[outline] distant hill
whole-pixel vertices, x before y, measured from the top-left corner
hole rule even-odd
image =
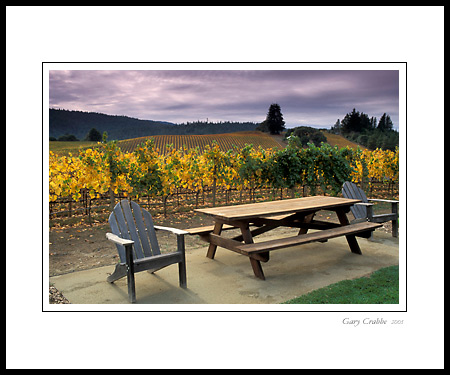
[[[80,140],[84,140],[90,129],[95,128],[102,134],[105,130],[108,134],[108,139],[112,140],[115,139],[120,140],[139,136],[164,134],[176,125],[172,123],[148,120],[142,120],[125,116],[115,116],[92,112],[72,111],[68,110],[50,109],[49,116],[49,136],[57,138],[66,134],[73,134]]]
[[[363,150],[368,148],[351,141],[340,135],[335,134],[321,130],[321,131],[327,139],[327,143],[328,143],[333,146],[337,145],[339,149],[340,148],[346,147],[355,148],[359,147]]]
[[[249,122],[242,123],[236,122],[222,122],[218,123],[202,122],[197,122],[182,124],[180,125],[164,121],[142,120],[125,116],[115,116],[92,112],[75,111],[60,109],[49,109],[49,137],[53,137],[57,138],[63,135],[72,134],[76,136],[79,140],[83,140],[91,129],[95,127],[102,135],[105,130],[108,134],[108,140],[121,140],[140,137],[159,135],[214,134],[254,130],[258,124]]]

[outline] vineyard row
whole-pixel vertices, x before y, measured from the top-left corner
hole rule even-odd
[[[307,148],[298,147],[298,141],[293,136],[288,146],[282,150],[257,148],[250,145],[232,148],[227,151],[222,151],[216,142],[203,148],[181,149],[169,147],[166,154],[160,153],[151,139],[135,147],[134,152],[123,152],[116,142],[111,142],[81,151],[78,156],[58,156],[50,151],[49,164],[49,198],[51,202],[67,198],[78,202],[86,193],[92,199],[109,196],[112,203],[117,195],[130,196],[136,199],[143,196],[155,198],[160,197],[163,201],[182,190],[198,195],[208,190],[212,193],[212,205],[216,205],[216,194],[219,189],[251,192],[262,188],[274,191],[278,189],[296,189],[307,186],[310,194],[316,194],[319,187],[324,194],[335,195],[339,194],[343,182],[347,180],[364,183],[374,180],[387,182],[391,184],[398,183],[399,171],[398,151],[368,150],[332,147],[324,142],[320,147],[309,144]]]
[[[76,202],[70,197],[66,198],[60,198],[53,202],[49,202],[50,226],[58,226],[83,222],[91,225],[94,223],[105,222],[110,214],[111,202],[108,193],[92,200],[86,190],[80,200]],[[168,215],[190,213],[196,208],[212,207],[212,189],[207,188],[199,194],[183,189],[168,197],[151,197],[141,196],[134,198],[140,206],[150,210],[155,218]],[[219,188],[216,193],[216,206],[225,205],[251,203],[307,196],[310,192],[308,187],[304,186],[297,189],[280,189],[274,190],[266,188],[261,188],[250,191],[249,189],[238,191],[234,189],[228,190]],[[387,184],[379,181],[373,181],[369,187],[370,196],[374,198],[392,198],[398,195],[398,184],[394,183]],[[114,203],[119,201],[126,196],[119,194],[114,194]],[[327,194],[318,187],[316,194]]]
[[[119,141],[118,144],[123,152],[133,152],[142,143],[151,138],[154,142],[155,147],[164,155],[170,153],[172,148],[176,149],[180,149],[184,148],[189,149],[198,147],[201,152],[205,151],[206,146],[211,144],[215,141],[223,152],[234,147],[243,148],[247,144],[256,144],[260,145],[265,149],[281,146],[269,135],[259,132],[242,132],[226,134],[198,135],[158,135],[150,137],[143,137]]]

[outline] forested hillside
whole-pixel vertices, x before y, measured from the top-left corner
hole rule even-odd
[[[399,132],[394,130],[392,121],[389,115],[385,113],[382,115],[379,121],[373,116],[369,118],[367,114],[358,111],[354,108],[352,112],[346,114],[342,121],[339,118],[336,122],[335,125],[331,127],[330,132],[335,134],[339,134],[353,142],[355,142],[373,150],[377,148],[394,151],[399,145]]]
[[[215,123],[199,121],[177,125],[173,123],[162,121],[142,120],[125,116],[115,116],[92,112],[73,111],[61,109],[49,109],[49,137],[53,137],[57,139],[62,136],[68,134],[73,135],[79,140],[85,139],[90,130],[94,128],[102,134],[106,131],[108,135],[108,140],[119,140],[156,135],[215,134],[254,130],[258,124],[249,122],[225,122]]]
[[[100,133],[107,132],[109,139],[125,139],[133,136],[153,134],[164,134],[167,129],[176,125],[170,123],[136,119],[125,116],[113,116],[99,113],[50,109],[49,116],[49,136],[57,138],[63,135],[68,134],[74,135],[77,139],[81,140],[85,138],[89,131],[93,128],[97,129]]]

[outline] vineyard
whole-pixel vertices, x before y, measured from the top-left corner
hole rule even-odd
[[[216,141],[193,148],[186,143],[181,147],[176,144],[163,144],[172,140],[169,136],[152,137],[140,143],[136,140],[130,140],[128,144],[116,142],[111,142],[80,150],[78,155],[61,156],[51,152],[49,158],[49,196],[51,217],[58,213],[91,212],[92,205],[107,201],[106,208],[122,197],[129,197],[135,200],[144,200],[147,205],[157,205],[166,214],[168,207],[187,206],[191,208],[207,205],[242,203],[244,198],[252,202],[261,199],[281,199],[287,195],[300,196],[320,194],[339,195],[343,181],[352,180],[369,189],[376,180],[392,188],[398,184],[399,172],[398,151],[364,150],[347,147],[340,148],[324,143],[319,147],[309,144],[307,148],[298,148],[293,138],[286,148],[264,148],[260,143],[258,147],[251,145],[251,133],[242,136],[242,144],[229,144],[225,136],[221,145]],[[164,152],[157,146],[154,138],[162,138]]]
[[[152,139],[156,148],[161,154],[166,155],[169,148],[173,148],[177,149],[184,148],[189,149],[199,147],[200,151],[204,151],[206,146],[216,142],[222,151],[226,151],[236,146],[241,148],[248,144],[252,144],[256,147],[260,146],[265,149],[274,148],[284,148],[285,144],[277,142],[273,136],[257,131],[245,131],[241,132],[220,134],[198,135],[160,135],[145,137],[141,137],[118,141],[117,144],[123,152],[133,152],[142,143],[148,139]],[[50,142],[51,151],[61,156],[76,155],[83,149],[99,147],[91,142]]]
[[[161,154],[166,155],[171,152],[171,148],[178,149],[192,149],[198,147],[202,153],[205,150],[206,146],[216,142],[221,151],[226,151],[235,147],[241,148],[248,144],[252,144],[256,146],[260,146],[265,149],[283,147],[269,135],[261,132],[249,132],[239,132],[227,134],[195,135],[161,135],[149,137],[143,137],[120,141],[117,143],[123,152],[133,152],[140,144],[148,139],[152,139],[156,148]]]

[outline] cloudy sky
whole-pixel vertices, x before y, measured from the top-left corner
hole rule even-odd
[[[287,127],[301,126],[330,127],[354,108],[358,111],[380,118],[383,113],[389,114],[396,129],[399,123],[399,70],[49,70],[49,107],[53,108],[97,112],[113,115],[124,115],[141,119],[168,121],[178,123],[200,120],[219,121],[245,121],[260,122],[264,120],[271,103],[279,103]]]

